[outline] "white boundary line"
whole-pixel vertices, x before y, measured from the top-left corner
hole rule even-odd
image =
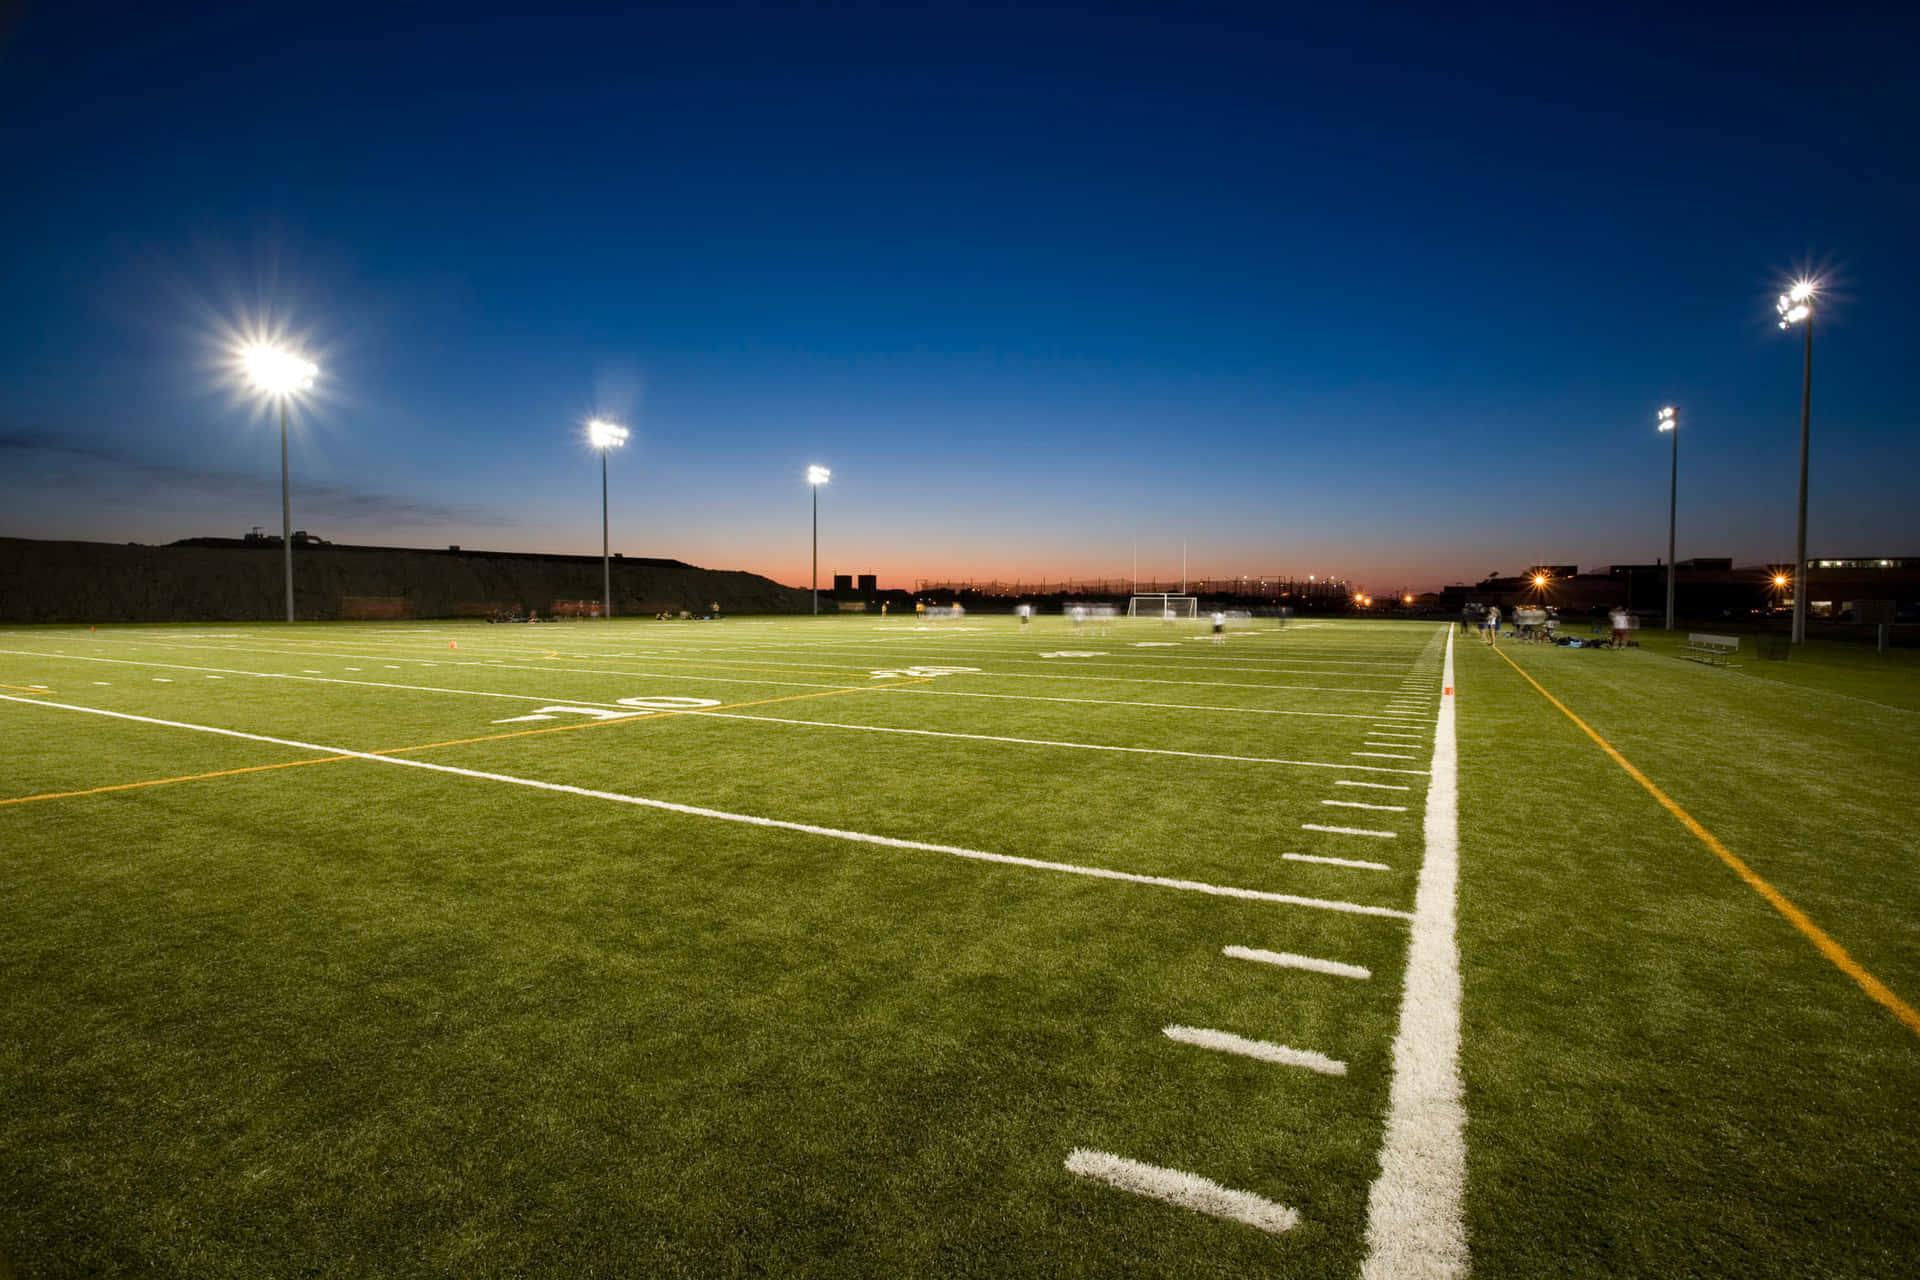
[[[1128,1192],[1277,1234],[1290,1230],[1301,1221],[1298,1211],[1246,1191],[1227,1188],[1195,1174],[1134,1161],[1104,1151],[1076,1148],[1065,1158],[1066,1171]]]
[[[1362,1280],[1456,1280],[1467,1275],[1470,1261],[1463,1209],[1466,1116],[1460,1072],[1461,990],[1456,933],[1456,896],[1458,872],[1456,696],[1452,629],[1449,625],[1440,705],[1425,812],[1425,853],[1420,872],[1398,1033],[1393,1048],[1393,1075],[1380,1172],[1370,1190],[1367,1234],[1368,1254],[1361,1271]]]
[[[0,695],[0,701],[94,715],[137,723],[199,732],[485,781],[489,781],[694,816],[892,848],[938,853],[973,860],[1256,901],[1311,907],[1345,913],[1408,920],[1412,913],[1391,908],[1314,898],[1007,855],[712,809],[624,794],[289,739],[11,695]]]

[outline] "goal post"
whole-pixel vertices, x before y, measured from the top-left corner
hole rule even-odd
[[[1170,593],[1137,594],[1130,598],[1127,616],[1132,619],[1157,620],[1192,620],[1198,617],[1198,600],[1196,596]]]

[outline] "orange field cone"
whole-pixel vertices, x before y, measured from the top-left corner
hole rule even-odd
[[[450,641],[450,649],[457,649],[457,641]]]

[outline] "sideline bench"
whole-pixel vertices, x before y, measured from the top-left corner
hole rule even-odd
[[[1728,665],[1732,656],[1738,651],[1739,638],[1695,633],[1688,636],[1688,643],[1680,647],[1681,656],[1711,665]]]

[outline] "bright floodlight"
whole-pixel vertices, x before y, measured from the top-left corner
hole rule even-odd
[[[318,372],[317,365],[294,353],[267,343],[250,343],[241,350],[241,359],[249,382],[257,389],[273,396],[283,397],[296,391],[310,389]]]
[[[1786,576],[1782,574],[1776,574],[1773,578],[1773,584],[1777,587],[1782,587],[1786,586],[1788,580]]]
[[[1536,587],[1542,587],[1546,585],[1548,579],[1546,574],[1540,573],[1533,576],[1533,582]]]
[[[1811,301],[1817,291],[1817,284],[1812,281],[1803,280],[1795,283],[1788,292],[1778,295],[1776,309],[1781,318],[1779,324],[1783,329],[1807,319],[1811,314]]]
[[[629,434],[628,429],[614,423],[600,419],[592,419],[587,424],[590,443],[597,449],[604,450],[623,445]]]
[[[807,479],[810,484],[815,485],[826,483],[830,480],[830,470],[824,466],[810,465],[808,469]]]
[[[1677,410],[1672,407],[1666,407],[1661,410],[1658,416],[1658,430],[1663,431],[1677,428]]]

